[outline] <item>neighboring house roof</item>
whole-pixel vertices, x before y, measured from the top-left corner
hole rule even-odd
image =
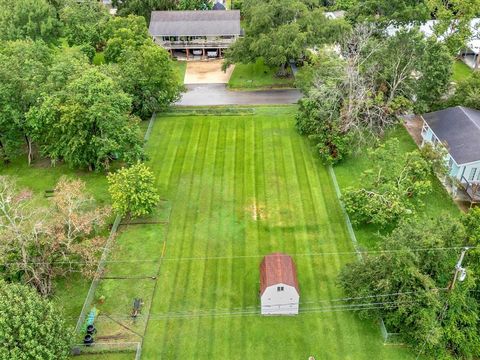
[[[240,10],[218,11],[204,10],[206,11],[153,11],[150,22],[149,31],[152,36],[201,36],[240,35]]]
[[[295,265],[291,257],[288,255],[281,253],[273,253],[264,257],[260,267],[260,292],[262,295],[267,287],[283,283],[281,284],[289,285],[296,288],[297,292],[300,293],[298,283]]]
[[[443,143],[447,143],[447,147],[450,154],[458,165],[466,164],[473,162],[480,161],[480,111],[474,109],[458,106],[438,111],[425,114],[422,117],[432,130],[439,140]]]
[[[213,7],[212,10],[226,10],[225,6],[221,3],[220,2],[216,2]]]

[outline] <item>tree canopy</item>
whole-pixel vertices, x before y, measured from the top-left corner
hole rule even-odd
[[[47,95],[39,106],[31,109],[27,115],[34,139],[38,142],[42,155],[47,156],[54,160],[62,160],[74,167],[93,169],[107,169],[112,159],[119,159],[128,163],[134,163],[144,158],[143,143],[138,124],[139,120],[130,114],[131,106],[131,98],[121,90],[117,84],[98,69],[90,68],[68,84],[65,89],[51,95]]]
[[[110,20],[105,27],[104,36],[107,41],[105,51],[105,58],[107,62],[117,62],[123,52],[130,48],[137,49],[146,42],[149,38],[148,32],[145,20],[142,16],[129,15],[126,17],[116,17]]]
[[[450,106],[463,106],[472,108],[480,110],[480,72],[472,72],[472,75],[457,84],[455,91],[451,98],[446,102]]]
[[[103,37],[104,29],[110,17],[105,6],[96,0],[86,0],[82,1],[72,0],[67,0],[66,5],[61,9],[60,17],[64,24],[64,35],[67,41],[70,46],[77,45],[88,45],[94,48],[103,41]]]
[[[35,42],[31,40],[18,40],[0,43],[0,98],[0,154],[6,162],[19,152],[21,142],[25,141],[27,145],[30,159],[31,151],[31,142],[26,123],[25,115],[31,107],[37,105],[48,76],[48,69],[51,63],[51,53],[48,47],[42,42]]]
[[[0,176],[0,260],[3,265],[0,272],[5,278],[22,282],[36,288],[38,292],[44,296],[50,296],[54,291],[54,280],[62,276],[66,276],[72,272],[80,272],[85,276],[89,276],[96,267],[100,246],[103,242],[103,238],[98,235],[98,231],[104,224],[109,210],[105,208],[96,208],[93,200],[86,191],[85,184],[81,181],[62,178],[55,187],[52,201],[49,207],[44,208],[36,207],[33,199],[32,192],[28,189],[18,189],[14,180],[5,176]]]
[[[161,48],[152,44],[145,44],[136,49],[127,49],[119,59],[119,76],[118,80],[120,85],[124,91],[132,96],[132,112],[145,120],[154,113],[163,110],[173,102],[179,99],[180,92],[183,88],[179,81],[168,52]]]
[[[225,66],[238,62],[254,62],[257,58],[262,57],[266,65],[281,68],[279,74],[284,76],[286,66],[290,60],[296,60],[303,57],[307,48],[326,43],[333,42],[349,27],[344,21],[336,21],[325,18],[321,9],[310,9],[304,2],[297,0],[270,0],[262,2],[251,0],[245,0],[243,4],[245,23],[245,36],[237,40],[225,53],[226,58]]]
[[[112,200],[114,210],[121,215],[127,215],[133,218],[147,215],[153,212],[160,199],[155,186],[155,177],[151,170],[144,164],[139,163],[127,168],[123,168],[116,172],[108,175],[109,190]]]
[[[22,39],[43,40],[48,43],[56,42],[61,32],[61,23],[58,18],[57,10],[54,5],[45,0],[0,0],[0,40],[18,40]]]
[[[113,0],[112,3],[117,9],[117,14],[121,16],[135,15],[142,16],[149,22],[150,20],[151,12],[155,10],[175,10],[177,7],[177,1],[173,0]]]
[[[382,136],[387,129],[398,122],[397,115],[406,110],[427,111],[439,102],[442,94],[448,89],[452,65],[452,59],[444,45],[431,39],[425,39],[416,29],[399,31],[393,36],[386,37],[378,36],[369,25],[358,25],[341,43],[341,57],[329,49],[319,51],[318,60],[313,60],[303,77],[305,83],[300,87],[306,96],[300,101],[299,112],[297,116],[297,127],[301,133],[310,137],[317,147],[323,160],[330,163],[341,160],[346,153]],[[342,138],[350,136],[350,143],[346,145]]]
[[[466,281],[457,283],[453,290],[448,291],[453,275],[454,268],[460,251],[448,250],[433,250],[443,248],[460,247],[466,243],[467,233],[471,230],[456,219],[445,214],[435,219],[418,221],[416,218],[404,221],[385,239],[376,255],[366,255],[363,262],[357,262],[344,267],[340,276],[340,283],[347,296],[353,298],[350,303],[357,304],[373,303],[378,304],[374,309],[360,310],[361,316],[374,317],[382,317],[390,332],[399,332],[403,340],[415,346],[423,357],[437,359],[478,357],[480,344],[478,306],[475,283],[478,267],[476,263],[477,255],[468,254],[463,265],[467,267],[468,274]],[[423,251],[417,249],[433,249]]]
[[[33,359],[66,360],[70,358],[70,347],[73,332],[66,325],[58,308],[50,301],[41,297],[30,287],[18,284],[12,284],[0,279],[0,327],[0,337],[2,341],[0,348],[0,359],[15,359],[22,360]]]

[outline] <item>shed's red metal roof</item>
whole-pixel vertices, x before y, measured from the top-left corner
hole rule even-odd
[[[297,275],[295,265],[292,258],[289,255],[281,253],[274,253],[265,256],[260,265],[260,292],[262,295],[267,287],[281,283],[295,287],[299,295],[300,294],[299,289]]]

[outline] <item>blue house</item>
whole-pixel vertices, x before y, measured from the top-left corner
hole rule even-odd
[[[458,189],[463,193],[472,204],[480,202],[480,111],[474,109],[458,106],[438,111],[425,114],[421,116],[423,120],[422,137],[422,146],[426,143],[431,143],[435,144],[440,143],[444,145],[448,152],[447,158],[450,175],[452,178],[457,180],[453,190],[454,195],[458,195]]]

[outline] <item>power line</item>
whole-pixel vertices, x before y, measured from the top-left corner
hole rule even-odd
[[[379,250],[374,250],[339,252],[302,253],[286,255],[284,256],[301,257],[332,256],[335,255],[355,255],[359,253],[364,254],[379,254],[394,253],[417,252],[440,251],[450,251],[463,249],[463,247],[430,247],[432,248],[401,249]],[[148,260],[142,259],[114,260],[106,260],[102,263],[154,263],[162,261],[186,261],[219,260],[228,260],[254,258],[263,258],[265,255],[239,255],[235,256],[202,257],[161,258]],[[39,261],[22,262],[16,261],[6,262],[0,264],[3,265],[28,265],[65,264],[84,264],[88,262],[84,261],[55,261],[51,262]],[[474,249],[477,247],[472,247],[469,249]]]
[[[395,301],[391,302],[380,302],[376,303],[352,304],[332,306],[309,308],[299,310],[299,313],[323,313],[343,311],[357,311],[377,309],[393,308],[402,305],[413,305],[416,301],[408,301],[398,302]],[[187,319],[205,317],[220,317],[243,316],[259,315],[258,310],[247,310],[245,311],[236,311],[220,312],[200,313],[202,312],[192,313],[173,312],[165,313],[153,313],[149,314],[149,320]],[[116,314],[108,314],[109,317],[120,319],[130,319],[131,316]],[[148,315],[143,315],[145,319]]]

